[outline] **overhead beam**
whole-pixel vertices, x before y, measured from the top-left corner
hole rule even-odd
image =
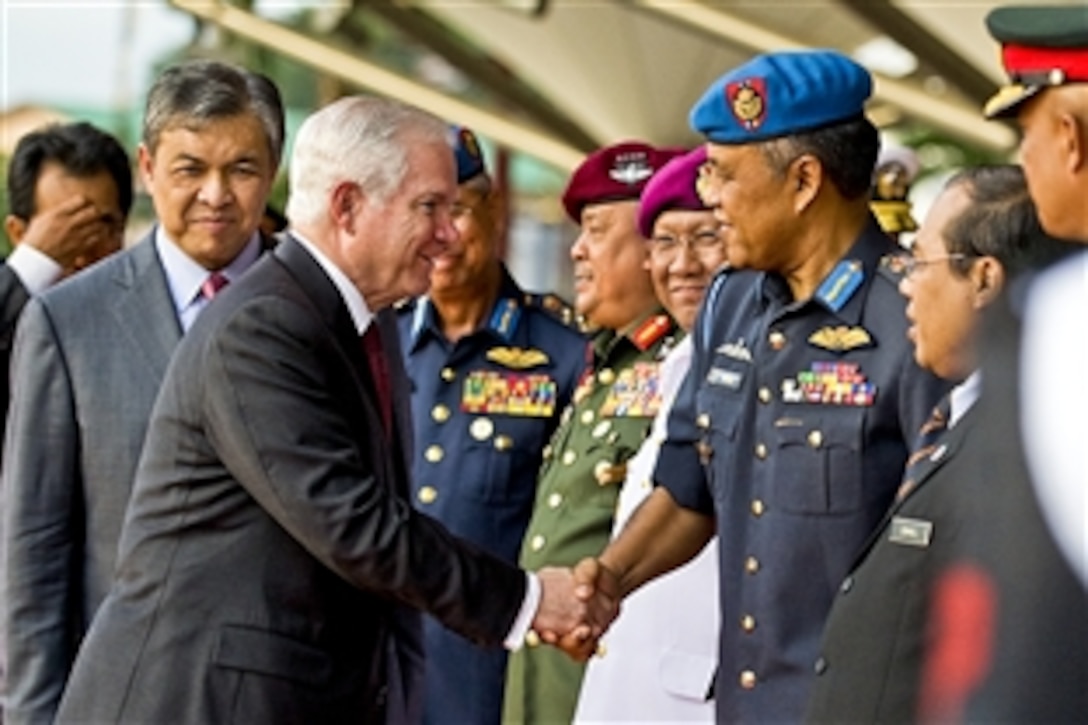
[[[350,84],[411,103],[449,121],[466,125],[506,147],[528,154],[565,172],[571,172],[586,156],[582,150],[535,129],[511,121],[471,105],[464,101],[392,72],[380,66],[324,44],[295,31],[218,0],[169,0],[173,6],[240,36],[293,58],[326,74],[337,77]]]
[[[458,41],[454,33],[437,19],[415,7],[393,3],[356,3],[356,9],[364,8],[378,14],[405,34],[416,39],[511,107],[525,113],[546,130],[588,153],[601,145],[580,126],[528,87],[491,57],[468,49],[465,43]],[[540,4],[536,10],[526,9],[539,14]]]
[[[841,4],[918,57],[922,58],[941,76],[981,107],[994,91],[994,81],[934,36],[914,19],[890,2],[874,2],[870,0],[837,0]]]
[[[873,97],[899,107],[906,114],[924,121],[933,126],[991,149],[1006,151],[1015,146],[1016,138],[1011,129],[1003,125],[986,121],[978,108],[936,97],[912,85],[871,71],[874,81]],[[671,0],[625,0],[631,5],[683,24],[696,31],[706,33],[737,46],[759,53],[810,47],[800,41],[774,32],[702,3]]]

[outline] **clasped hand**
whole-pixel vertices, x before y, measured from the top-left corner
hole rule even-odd
[[[548,567],[537,572],[542,592],[540,604],[533,621],[533,628],[543,641],[558,647],[577,661],[585,661],[596,652],[598,641],[619,613],[620,589],[616,576],[595,558],[585,558],[572,569]]]

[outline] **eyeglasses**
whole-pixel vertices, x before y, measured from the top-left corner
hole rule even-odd
[[[717,230],[704,229],[691,234],[680,235],[666,234],[655,235],[649,239],[651,255],[662,260],[671,260],[678,256],[681,247],[685,246],[697,256],[702,256],[708,252],[721,250],[721,236]]]
[[[972,255],[961,253],[952,254],[926,259],[922,259],[903,254],[888,255],[882,258],[881,264],[894,273],[906,277],[913,275],[919,268],[942,262],[955,261],[963,261],[969,259]]]

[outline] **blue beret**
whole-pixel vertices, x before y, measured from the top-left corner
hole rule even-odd
[[[475,135],[469,128],[455,126],[451,128],[454,140],[453,146],[457,167],[457,179],[459,185],[485,172],[484,160],[479,143]]]
[[[863,67],[838,52],[826,50],[783,52],[761,55],[725,74],[712,84],[690,111],[689,124],[711,142],[723,144],[746,144],[809,131],[861,117],[872,88],[871,76]]]

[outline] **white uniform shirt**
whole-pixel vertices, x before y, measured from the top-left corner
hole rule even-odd
[[[647,584],[624,600],[620,616],[602,640],[604,655],[593,659],[587,667],[574,720],[583,723],[703,721],[714,722],[714,702],[705,700],[716,670],[719,620],[717,539],[713,540],[688,564]],[[663,403],[653,422],[650,435],[628,463],[627,474],[620,493],[613,531],[613,539],[652,490],[651,476],[663,441],[670,409],[691,362],[692,347],[689,335],[662,360],[659,379]]]

